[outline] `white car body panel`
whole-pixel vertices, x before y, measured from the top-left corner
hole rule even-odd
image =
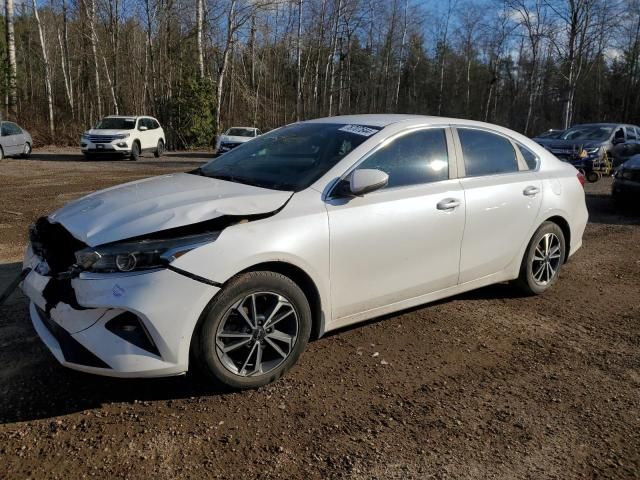
[[[530,237],[543,222],[553,217],[569,225],[568,255],[573,255],[580,246],[588,216],[583,191],[573,167],[560,161],[538,144],[508,129],[473,121],[405,115],[366,115],[318,119],[313,122],[385,127],[348,154],[309,187],[296,193],[265,189],[188,174],[165,175],[99,191],[66,206],[49,216],[86,244],[95,246],[213,219],[222,215],[263,217],[225,227],[216,240],[174,259],[170,268],[129,274],[81,274],[71,282],[79,304],[89,310],[69,312],[69,305],[58,304],[51,311],[51,319],[110,366],[110,370],[79,365],[66,361],[56,340],[44,326],[36,308],[45,309],[42,294],[48,279],[32,270],[22,286],[32,303],[31,314],[35,328],[57,358],[65,365],[85,371],[116,376],[154,376],[180,374],[188,370],[189,350],[194,329],[207,304],[227,281],[239,273],[266,263],[289,264],[310,277],[320,299],[320,333],[501,281],[516,279]],[[331,189],[365,156],[377,146],[406,131],[437,126],[446,129],[450,152],[450,179],[427,184],[379,190],[350,200],[330,198]],[[465,179],[463,158],[452,143],[455,126],[485,129],[520,143],[540,157],[538,170]],[[161,359],[137,348],[106,331],[105,322],[121,311],[133,312],[142,319],[161,352]],[[460,201],[452,210],[438,210],[438,203],[450,197]],[[35,269],[41,261],[28,249],[24,265]],[[534,195],[523,195],[530,185],[540,190]]]

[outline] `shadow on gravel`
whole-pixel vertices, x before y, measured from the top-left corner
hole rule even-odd
[[[606,194],[586,193],[586,200],[587,206],[589,213],[589,223],[616,225],[640,225],[640,206],[622,203],[618,204],[613,201],[611,195]]]

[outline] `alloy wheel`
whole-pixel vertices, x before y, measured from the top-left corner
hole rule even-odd
[[[280,294],[268,291],[251,293],[232,305],[222,319],[216,333],[216,352],[219,359],[226,369],[232,373],[243,377],[263,375],[281,366],[292,352],[297,339],[299,328],[298,314],[288,299]]]
[[[547,233],[542,236],[535,249],[532,261],[532,266],[531,271],[535,282],[539,285],[547,285],[553,280],[557,273],[562,259],[561,242],[557,235],[553,233]]]

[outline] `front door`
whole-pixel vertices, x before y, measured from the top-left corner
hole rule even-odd
[[[458,180],[449,178],[450,155],[447,142],[448,130],[444,128],[427,128],[402,134],[367,156],[356,168],[383,170],[389,175],[389,184],[385,188],[360,197],[331,199],[327,201],[330,232],[330,255],[331,289],[334,319],[339,319],[450,287],[457,284],[461,240],[465,221],[465,206],[463,192]]]

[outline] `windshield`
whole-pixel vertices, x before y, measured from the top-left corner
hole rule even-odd
[[[610,126],[578,126],[569,129],[562,134],[561,138],[565,140],[580,140],[603,141],[608,140],[614,128]]]
[[[319,178],[355,148],[380,130],[380,128],[355,125],[311,123],[304,123],[291,125],[273,131],[241,145],[206,164],[194,172],[201,175],[272,189],[290,191],[299,191],[306,188]]]
[[[130,130],[135,128],[135,118],[124,118],[106,117],[99,122],[95,128],[98,129],[111,129],[126,130]]]
[[[255,130],[246,128],[239,128],[235,127],[237,128],[230,128],[226,133],[226,135],[231,136],[252,137],[256,136],[255,135]]]

